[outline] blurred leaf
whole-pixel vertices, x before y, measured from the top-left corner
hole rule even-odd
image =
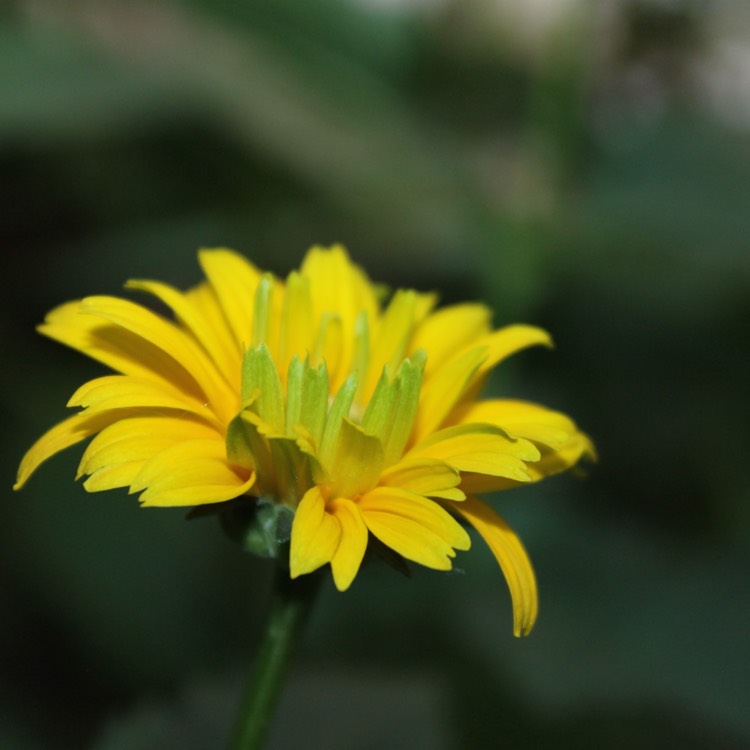
[[[185,106],[184,92],[163,77],[132,66],[124,66],[103,56],[90,41],[74,28],[11,22],[0,26],[0,144],[57,141],[61,138],[91,138],[134,127],[141,127],[151,119]]]

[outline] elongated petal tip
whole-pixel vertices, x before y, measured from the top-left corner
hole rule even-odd
[[[536,579],[531,562],[519,538],[506,522],[486,504],[473,497],[468,497],[464,503],[454,506],[457,513],[462,516],[477,530],[489,547],[501,568],[510,591],[513,606],[514,634],[519,637],[528,635],[534,626],[538,612],[538,599]]]

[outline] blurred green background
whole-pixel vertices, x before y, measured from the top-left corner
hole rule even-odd
[[[750,329],[750,5],[744,2],[536,0],[227,0],[155,1],[17,0],[0,5],[0,165],[2,492],[0,507],[0,748],[31,750],[205,750],[223,746],[256,645],[268,596],[270,568],[239,553],[211,519],[187,522],[183,510],[141,510],[126,492],[88,495],[72,481],[80,449],[47,463],[20,495],[10,490],[21,454],[41,432],[64,416],[68,395],[102,368],[34,333],[34,327],[53,305],[87,294],[118,293],[127,277],[157,278],[182,287],[198,282],[197,247],[230,245],[279,275],[296,266],[310,244],[343,242],[376,281],[440,291],[444,302],[484,298],[496,311],[496,324],[522,320],[547,327],[558,349],[525,353],[501,368],[492,390],[539,401],[570,413],[596,440],[602,458],[585,481],[565,476],[494,499],[521,534],[536,565],[541,594],[541,620],[528,640],[512,638],[509,598],[500,572],[481,542],[458,559],[464,575],[416,571],[410,580],[376,564],[366,569],[346,596],[327,586],[303,642],[271,737],[271,748],[686,748],[750,748],[750,592],[748,452]]]

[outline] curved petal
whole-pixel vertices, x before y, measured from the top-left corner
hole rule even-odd
[[[465,502],[455,506],[456,512],[465,518],[479,533],[490,548],[501,568],[508,584],[512,598],[515,636],[529,635],[536,620],[538,611],[538,600],[536,580],[532,565],[520,540],[507,523],[486,504],[473,497],[467,497]]]
[[[590,439],[584,433],[576,432],[566,444],[557,449],[548,448],[542,445],[540,460],[527,465],[528,480],[520,481],[507,477],[467,472],[462,474],[460,487],[462,491],[468,494],[481,493],[511,489],[521,486],[529,482],[535,482],[570,469],[575,466],[583,459],[596,460],[596,451]]]
[[[490,371],[506,358],[522,350],[532,346],[541,345],[552,347],[553,343],[549,334],[542,329],[534,326],[519,324],[506,326],[493,332],[477,342],[486,350],[486,357],[472,377],[471,381],[464,392],[457,408],[478,398]],[[452,414],[446,422],[454,423]]]
[[[37,329],[40,333],[68,346],[104,364],[117,372],[138,377],[153,379],[199,397],[201,393],[196,381],[168,354],[143,338],[119,326],[82,312],[81,301],[74,301],[62,305],[52,310]]]
[[[260,271],[240,254],[224,248],[202,249],[198,255],[200,264],[214,291],[227,323],[232,332],[237,352],[240,356],[251,343],[255,293],[261,277]]]
[[[421,349],[428,353],[425,369],[425,378],[427,378],[453,356],[457,352],[476,342],[479,338],[488,333],[491,314],[487,307],[481,304],[467,303],[450,306],[440,309],[426,317],[416,330],[409,347],[411,352]]]
[[[300,273],[309,280],[313,314],[315,322],[322,321],[328,313],[340,321],[341,331],[338,367],[334,368],[332,363],[328,364],[332,391],[337,391],[351,371],[354,338],[358,315],[362,315],[372,333],[379,313],[379,305],[372,285],[364,274],[351,260],[343,247],[337,245],[327,249],[315,246],[308,251],[301,265]]]
[[[137,476],[146,461],[144,460],[124,462],[114,465],[104,466],[92,472],[83,483],[83,486],[86,491],[91,493],[129,487]]]
[[[157,506],[174,506],[197,505],[221,502],[235,498],[250,490],[255,480],[255,474],[244,470],[241,476],[226,462],[224,442],[220,439],[204,439],[186,440],[171,446],[155,455],[145,463],[130,486],[130,494],[143,491],[139,499],[142,505]]]
[[[368,541],[368,530],[361,512],[356,503],[346,498],[337,498],[327,504],[327,508],[338,521],[341,529],[341,537],[337,548],[331,560],[331,566],[335,585],[340,592],[348,589],[358,572],[366,550]]]
[[[397,487],[429,497],[437,497],[450,500],[462,501],[466,495],[457,488],[461,478],[458,470],[441,460],[429,458],[407,458],[386,469],[381,476],[380,484],[384,486]]]
[[[183,367],[185,371],[191,375],[207,398],[212,407],[222,420],[228,421],[239,408],[239,400],[219,374],[215,365],[188,335],[174,324],[137,304],[117,297],[101,296],[92,296],[84,299],[81,303],[81,311],[106,320],[127,330],[164,351]]]
[[[276,364],[280,376],[285,382],[290,363],[296,355],[303,362],[314,352],[314,325],[310,295],[309,280],[298,273],[294,272],[288,276],[281,309],[281,322],[279,334],[279,355]]]
[[[452,567],[451,558],[455,556],[454,549],[467,550],[470,546],[470,540],[466,532],[447,511],[434,502],[414,493],[397,488],[379,487],[364,495],[358,503],[368,528],[378,539],[407,559],[435,569],[448,570]]]
[[[41,436],[24,455],[20,464],[13,490],[17,490],[24,486],[33,472],[45,461],[57,453],[87,438],[123,416],[126,412],[120,411],[91,415],[84,412],[76,414],[57,424]]]
[[[342,355],[344,351],[344,334],[341,319],[333,313],[324,313],[319,322],[314,345],[309,362],[312,367],[318,367],[324,364],[328,373],[332,373],[334,391],[344,381],[336,375],[342,372]]]
[[[420,524],[410,519],[387,513],[373,512],[364,513],[365,520],[369,530],[384,544],[405,558],[429,568],[448,571],[452,568],[451,558],[455,555],[453,548],[441,538]]]
[[[218,432],[203,422],[182,414],[167,416],[159,414],[148,416],[134,416],[121,419],[104,428],[89,444],[81,459],[77,476],[90,475],[84,484],[87,491],[99,491],[131,485],[141,469],[153,456],[174,444],[190,439],[222,439]]]
[[[470,472],[505,477],[522,482],[531,480],[526,462],[534,462],[540,458],[540,451],[529,441],[510,437],[500,429],[492,425],[480,424],[468,424],[445,428],[433,434],[414,447],[406,457],[411,458],[432,458],[444,461],[461,472]]]
[[[544,478],[567,470],[578,464],[581,459],[596,460],[597,456],[595,448],[589,437],[583,433],[577,431],[566,444],[555,450],[543,451],[540,461],[530,467],[530,473],[534,482]]]
[[[342,533],[342,528],[338,519],[326,512],[326,503],[318,487],[314,487],[307,491],[297,507],[292,526],[290,554],[290,574],[292,578],[312,572],[332,560],[338,548]]]
[[[87,382],[72,395],[67,405],[84,407],[89,414],[125,408],[158,408],[189,412],[211,423],[221,426],[215,415],[211,412],[206,404],[175,389],[152,380],[123,375],[109,375]]]
[[[515,324],[503,327],[491,333],[480,343],[487,346],[487,358],[480,369],[480,375],[492,369],[505,359],[514,354],[531,346],[542,345],[552,348],[553,344],[550,334],[539,327],[522,324]]]
[[[515,436],[524,438],[554,448],[559,448],[566,444],[577,431],[575,424],[570,418],[563,414],[533,403],[518,400],[494,399],[473,403],[464,408],[456,416],[456,422],[461,424],[474,423],[489,423],[500,427]]]
[[[129,280],[125,288],[137,289],[151,294],[171,308],[178,320],[193,336],[217,366],[218,371],[234,391],[239,390],[240,363],[231,333],[223,320],[217,325],[217,320],[207,318],[204,314],[204,308],[194,303],[194,299],[166,284],[150,280]]]
[[[416,292],[412,290],[399,290],[394,295],[383,314],[377,335],[373,340],[370,354],[368,371],[362,377],[363,382],[358,398],[364,403],[369,401],[385,366],[390,373],[395,373],[404,356],[413,330],[418,299]]]
[[[233,331],[230,327],[217,297],[215,290],[209,282],[205,281],[186,291],[184,295],[188,302],[199,311],[211,331],[215,331],[222,341],[221,347],[227,352],[233,354],[233,362],[240,362],[245,349],[240,349],[235,340]]]
[[[440,427],[473,382],[480,367],[487,357],[486,347],[478,346],[462,353],[437,370],[423,385],[418,409],[412,434],[412,443],[417,443]],[[426,361],[429,362],[429,351]]]

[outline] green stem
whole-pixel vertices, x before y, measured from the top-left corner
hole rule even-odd
[[[276,573],[272,601],[265,634],[258,654],[253,677],[246,692],[234,738],[230,746],[231,750],[259,750],[265,738],[273,710],[295,647],[318,588],[320,576],[316,574],[307,575],[293,581],[286,570],[278,569]]]

